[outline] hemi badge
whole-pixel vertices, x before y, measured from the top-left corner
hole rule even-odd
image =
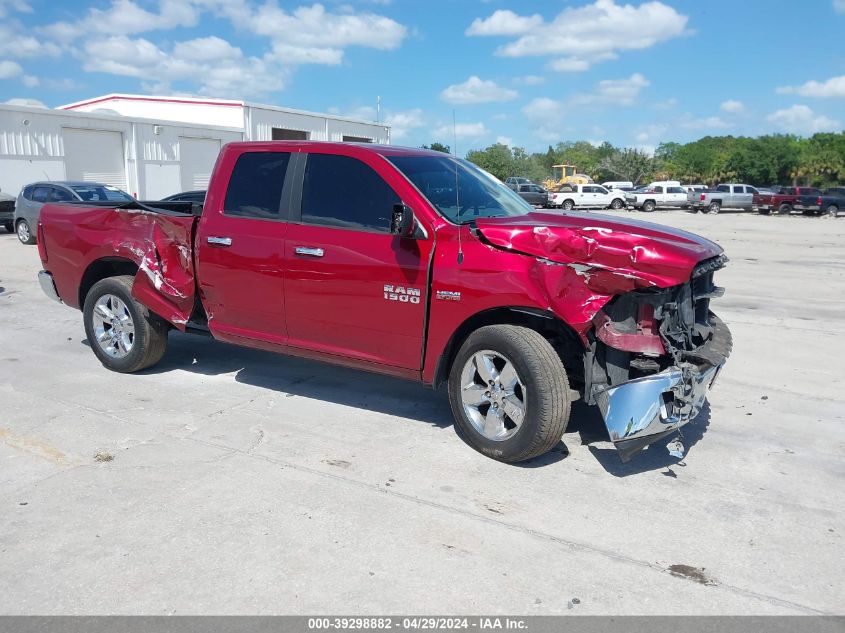
[[[438,290],[436,293],[436,298],[440,300],[455,301],[460,301],[461,297],[461,292],[452,291]]]

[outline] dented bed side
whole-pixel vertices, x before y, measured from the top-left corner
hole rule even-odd
[[[193,215],[136,208],[91,207],[75,205],[50,204],[43,206],[40,224],[44,226],[42,247],[59,296],[64,303],[80,308],[79,292],[92,266],[109,265],[129,262],[137,268],[132,291],[134,298],[183,332],[194,308],[196,292],[192,244],[196,219]]]

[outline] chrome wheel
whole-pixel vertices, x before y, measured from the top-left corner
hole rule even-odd
[[[500,441],[508,439],[518,431],[525,417],[527,396],[525,387],[517,373],[513,363],[499,353],[489,350],[483,350],[477,352],[467,360],[462,371],[460,396],[463,410],[477,432],[489,440]]]
[[[106,354],[113,358],[123,358],[131,352],[135,337],[135,329],[128,307],[123,301],[113,294],[105,294],[98,298],[93,310],[92,318],[95,341]]]
[[[17,235],[20,241],[24,243],[28,243],[31,239],[31,235],[30,228],[27,222],[22,220],[17,225]]]

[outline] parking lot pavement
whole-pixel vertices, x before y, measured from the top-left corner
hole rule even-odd
[[[845,614],[842,564],[845,485],[845,371],[845,221],[724,214],[715,217],[678,212],[618,214],[666,223],[706,235],[724,245],[732,261],[715,279],[728,293],[713,306],[733,330],[735,350],[712,395],[712,403],[684,433],[689,452],[682,464],[667,455],[664,441],[623,466],[611,448],[597,411],[577,405],[560,448],[521,467],[496,463],[471,450],[454,434],[446,396],[409,383],[221,344],[206,338],[174,335],[162,364],[139,375],[121,375],[102,369],[85,342],[80,314],[43,296],[34,276],[39,267],[37,250],[0,233],[0,614],[338,613],[610,614]]]

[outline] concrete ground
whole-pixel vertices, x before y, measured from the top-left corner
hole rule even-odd
[[[102,369],[85,342],[80,313],[45,298],[36,281],[38,251],[0,232],[0,614],[366,613],[371,614],[784,614],[845,613],[842,555],[845,530],[845,220],[724,214],[715,217],[676,212],[618,214],[683,227],[719,241],[733,260],[716,278],[729,291],[713,306],[734,331],[735,351],[701,417],[683,431],[690,452],[681,464],[667,454],[664,441],[625,466],[616,458],[596,411],[577,405],[560,448],[521,467],[496,463],[467,448],[453,432],[446,396],[410,383],[220,344],[209,339],[174,334],[164,362],[141,375],[121,375]]]

